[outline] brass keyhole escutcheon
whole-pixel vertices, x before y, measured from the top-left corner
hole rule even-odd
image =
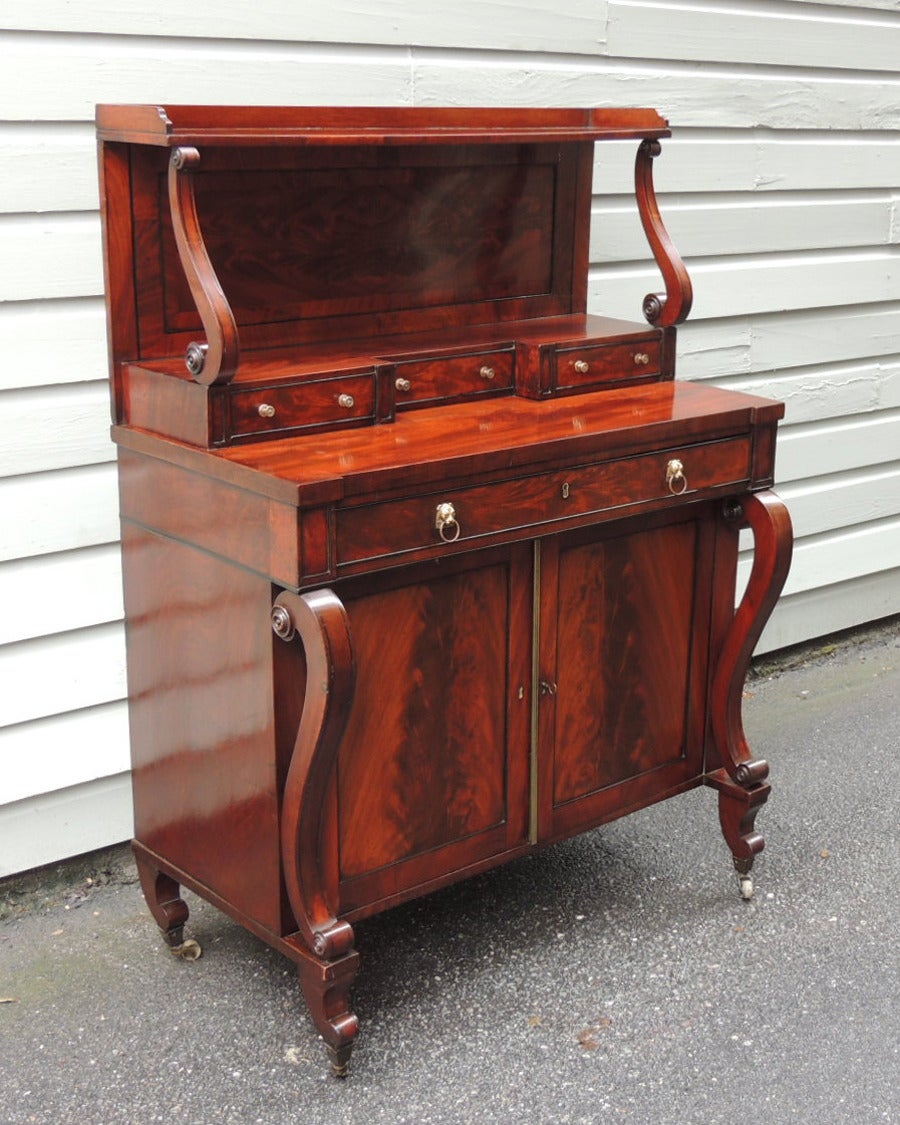
[[[673,459],[668,462],[666,470],[666,483],[669,490],[673,495],[681,495],[686,491],[688,484],[682,461],[678,459]]]
[[[563,499],[569,499],[571,491],[569,482],[567,481],[562,484],[561,489],[561,494]]]

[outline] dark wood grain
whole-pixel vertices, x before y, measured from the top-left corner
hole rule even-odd
[[[768,765],[748,748],[739,714],[746,666],[790,565],[790,519],[771,493],[780,403],[675,378],[675,325],[690,309],[690,279],[661,222],[651,168],[667,124],[655,111],[105,106],[98,113],[111,368],[121,501],[137,863],[148,907],[169,946],[182,948],[188,913],[181,887],[197,892],[295,963],[314,1024],[342,1075],[359,1029],[350,994],[359,966],[352,927],[361,919],[702,784],[718,791],[720,827],[747,892],[750,867],[763,842],[754,821],[769,794]],[[637,140],[637,205],[667,290],[646,308],[654,327],[585,312],[594,140]],[[747,522],[753,531],[755,560],[742,602],[733,611],[740,528]]]
[[[283,932],[278,824],[280,795],[276,787],[274,727],[271,709],[271,645],[269,585],[243,570],[125,523],[123,533],[128,629],[128,675],[136,837],[151,851],[177,859],[195,878],[274,931]]]
[[[486,144],[520,143],[538,139],[576,141],[669,136],[668,123],[655,110],[623,108],[557,109],[426,107],[311,107],[191,105],[102,105],[96,107],[97,132],[102,139],[171,147],[180,144],[285,145],[293,147],[311,144],[369,146],[427,143],[442,146],[456,146],[476,141]]]
[[[659,155],[660,147],[658,140],[645,139],[638,148],[635,167],[636,198],[643,228],[658,266],[663,276],[666,292],[664,296],[648,295],[644,300],[644,314],[651,323],[664,327],[676,325],[686,319],[692,306],[693,294],[689,275],[663,223],[653,184],[653,159]]]

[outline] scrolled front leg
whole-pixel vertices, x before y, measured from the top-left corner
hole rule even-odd
[[[149,854],[145,853],[141,845],[135,842],[133,848],[139,879],[146,903],[159,927],[164,941],[173,955],[187,961],[197,960],[202,954],[201,945],[194,939],[185,940],[183,930],[189,915],[188,906],[180,896],[180,885],[176,880],[158,868]]]
[[[358,965],[352,926],[337,917],[339,875],[336,840],[325,828],[328,793],[354,693],[356,673],[348,617],[341,602],[330,589],[302,595],[282,591],[272,608],[272,627],[277,636],[288,643],[298,637],[304,649],[307,673],[302,710],[282,799],[281,850],[285,884],[302,943],[302,955],[298,957],[302,987],[314,1021],[328,1046],[335,1074],[344,1075],[359,1024],[349,1005],[349,993]]]
[[[719,821],[740,878],[743,897],[749,898],[753,891],[749,875],[755,855],[764,847],[763,837],[755,830],[755,817],[770,793],[768,762],[753,757],[744,733],[741,713],[743,688],[751,655],[780,594],[789,571],[793,541],[789,512],[773,492],[761,492],[741,497],[735,514],[752,528],[754,539],[754,558],[747,587],[724,640],[712,682],[710,697],[710,719],[713,742],[723,767],[707,775],[706,782],[719,790]]]

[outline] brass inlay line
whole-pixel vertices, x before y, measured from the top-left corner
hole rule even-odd
[[[532,664],[531,689],[530,771],[530,802],[529,841],[534,844],[538,842],[538,768],[539,716],[540,638],[541,570],[541,539],[536,539],[534,545],[533,570]]]

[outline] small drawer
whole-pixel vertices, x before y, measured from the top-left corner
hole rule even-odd
[[[327,379],[307,381],[249,390],[234,390],[231,395],[231,437],[277,433],[375,420],[375,375],[373,371],[363,374]]]
[[[559,390],[588,387],[597,384],[627,382],[659,377],[661,369],[660,340],[656,336],[611,344],[591,345],[554,349],[552,379],[553,388]]]
[[[447,356],[437,356],[422,360],[395,360],[393,378],[395,402],[397,410],[431,404],[437,401],[462,400],[508,391],[512,388],[514,377],[514,353],[511,348],[507,350]]]
[[[639,455],[631,458],[591,464],[462,489],[456,489],[341,510],[337,514],[337,550],[339,567],[390,556],[432,553],[454,543],[476,545],[490,537],[530,536],[544,524],[548,532],[564,521],[592,521],[621,514],[623,509],[653,502],[676,503],[712,489],[745,484],[750,478],[751,441],[748,435],[737,438]]]

